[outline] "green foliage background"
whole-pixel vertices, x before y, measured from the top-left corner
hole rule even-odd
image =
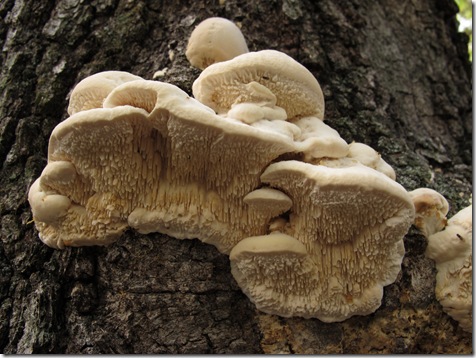
[[[460,21],[460,26],[459,30],[466,33],[469,37],[468,48],[470,59],[472,62],[472,0],[455,0],[458,6],[460,11],[457,16],[459,23]]]

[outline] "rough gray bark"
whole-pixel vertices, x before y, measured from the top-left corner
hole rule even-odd
[[[179,241],[159,234],[145,235],[127,232],[120,241],[108,247],[74,248],[56,252],[39,242],[26,198],[26,191],[45,165],[49,133],[66,115],[68,93],[79,80],[101,70],[126,70],[150,80],[155,71],[168,67],[164,80],[175,84],[188,92],[199,71],[190,67],[184,55],[187,38],[195,25],[208,16],[222,16],[240,23],[251,50],[278,49],[294,57],[312,71],[323,88],[326,99],[326,120],[348,141],[356,140],[373,146],[396,170],[399,182],[408,190],[426,186],[440,191],[451,203],[451,215],[468,204],[472,188],[472,118],[471,66],[468,60],[465,35],[457,33],[455,15],[458,9],[452,0],[361,0],[345,1],[276,0],[259,2],[255,0],[183,1],[96,0],[90,3],[77,0],[38,1],[5,0],[0,3],[1,74],[0,79],[0,198],[1,223],[0,268],[0,351],[4,353],[246,353],[472,353],[472,335],[464,332],[443,312],[434,295],[435,265],[423,255],[427,241],[413,229],[405,239],[406,254],[398,280],[385,289],[383,304],[374,314],[332,324],[298,318],[285,319],[257,312],[232,279],[227,256],[196,240]]]

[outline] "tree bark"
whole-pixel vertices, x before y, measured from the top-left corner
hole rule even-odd
[[[450,216],[469,204],[472,190],[472,83],[465,36],[457,32],[456,6],[452,0],[362,0],[342,1],[330,0],[210,1],[70,0],[45,1],[3,0],[0,4],[1,75],[0,80],[0,197],[1,224],[0,267],[0,350],[4,353],[267,353],[472,353],[472,337],[445,313],[434,296],[435,264],[423,256],[427,240],[412,228],[405,239],[406,253],[398,280],[385,288],[382,306],[373,314],[327,325],[315,319],[283,318],[258,312],[232,279],[227,256],[196,240],[179,240],[159,234],[142,235],[131,231],[109,247],[68,248],[58,252],[39,242],[27,200],[27,190],[46,165],[48,139],[53,127],[66,118],[67,95],[76,83],[87,76],[103,70],[124,70],[151,80],[155,71],[167,68],[163,81],[173,83],[191,94],[191,85],[200,72],[189,65],[184,55],[189,34],[200,21],[211,16],[223,16],[241,25],[250,50],[277,49],[288,54],[307,67],[321,83],[326,101],[326,120],[347,142],[358,141],[374,147],[397,172],[397,179],[408,191],[420,187],[432,187],[444,195],[451,205]]]

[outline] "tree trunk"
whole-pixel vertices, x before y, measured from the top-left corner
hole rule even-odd
[[[412,228],[405,239],[406,253],[398,280],[385,288],[382,306],[373,314],[330,324],[315,319],[283,318],[258,312],[231,277],[228,257],[198,240],[179,240],[159,234],[142,235],[129,230],[118,242],[106,247],[70,248],[57,252],[39,241],[27,200],[27,190],[46,165],[48,139],[53,127],[66,118],[67,95],[76,83],[90,74],[106,70],[124,70],[151,80],[155,71],[167,68],[163,81],[173,83],[191,94],[191,85],[200,72],[190,66],[184,55],[189,34],[200,21],[211,16],[226,17],[240,24],[251,51],[270,49],[282,50],[307,67],[321,83],[326,101],[326,121],[349,143],[354,140],[373,146],[397,172],[397,179],[408,191],[420,187],[432,187],[444,195],[451,205],[450,216],[469,204],[472,190],[472,83],[465,36],[457,32],[456,6],[452,0],[357,0],[347,1],[325,0],[257,0],[181,1],[99,0],[95,1],[67,0],[48,1],[4,0],[0,3],[1,76],[0,81],[1,242],[0,251],[0,350],[4,353],[329,353],[472,353],[472,337],[443,311],[434,294],[436,270],[433,262],[423,256],[427,240]]]

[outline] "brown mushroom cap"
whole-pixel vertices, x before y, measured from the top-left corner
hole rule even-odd
[[[322,91],[319,84],[315,78],[306,68],[284,53],[272,50],[246,53],[228,61],[217,63],[206,68],[193,84],[193,93],[195,98],[219,113],[227,113],[235,103],[254,102],[246,85],[252,82],[256,82],[268,88],[277,98],[276,105],[285,109],[288,119],[306,116],[315,116],[322,119],[324,114],[324,100]]]
[[[218,17],[212,17],[201,22],[193,31],[189,39],[186,51],[186,57],[193,66],[203,70],[211,64],[224,61],[229,60],[237,56],[248,52],[248,48],[246,42],[240,29],[230,20]]]
[[[396,279],[404,253],[403,237],[413,221],[414,209],[410,198],[404,188],[383,174],[364,166],[356,166],[345,168],[331,168],[294,161],[284,161],[271,164],[260,177],[264,183],[284,192],[291,198],[293,205],[289,212],[289,222],[281,227],[283,233],[293,238],[306,248],[308,259],[313,263],[312,270],[303,271],[285,282],[280,281],[281,269],[277,267],[276,272],[244,278],[245,272],[260,272],[264,269],[264,250],[255,253],[257,258],[243,262],[233,259],[233,254],[241,251],[245,241],[240,242],[233,250],[230,257],[235,268],[233,272],[243,290],[249,294],[260,310],[286,316],[316,317],[325,321],[340,321],[356,314],[367,314],[379,308],[383,287]],[[298,287],[292,286],[291,282],[304,282]],[[261,295],[276,298],[273,300],[264,299]],[[293,289],[286,290],[286,283]],[[249,285],[260,289],[251,289]]]

